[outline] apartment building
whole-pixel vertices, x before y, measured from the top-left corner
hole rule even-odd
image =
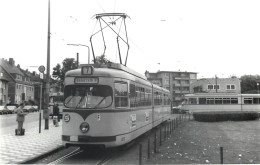
[[[172,101],[172,105],[175,106],[177,106],[181,104],[182,100],[184,95],[187,94],[191,93],[190,86],[191,84],[197,80],[197,73],[195,72],[172,71],[159,71],[155,73],[150,73],[147,71],[146,70],[145,74],[148,80],[149,81],[161,87],[163,87],[167,89],[171,92]]]

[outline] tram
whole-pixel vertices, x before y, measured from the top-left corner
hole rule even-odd
[[[120,64],[109,64],[109,66],[103,67],[105,66],[100,67],[93,65],[82,65],[80,69],[73,70],[66,73],[65,79],[64,98],[64,102],[62,130],[62,140],[64,145],[100,145],[107,148],[123,145],[131,141],[165,121],[170,119],[170,95],[169,91],[153,84],[147,81],[146,77]]]
[[[64,103],[62,127],[62,140],[64,145],[90,145],[101,146],[107,148],[120,146],[126,144],[165,121],[170,119],[171,112],[170,109],[170,91],[155,85],[148,81],[146,77],[132,70],[126,66],[127,62],[129,46],[127,34],[125,26],[123,33],[117,26],[116,21],[121,21],[120,29],[125,23],[125,19],[130,17],[123,13],[103,13],[94,15],[100,25],[100,30],[92,34],[90,38],[94,64],[90,64],[80,65],[80,68],[69,71],[65,74],[64,87]],[[115,42],[117,45],[118,58],[121,62],[116,62],[104,61],[103,63],[98,61],[94,51],[94,43],[92,39],[97,33],[101,33],[103,44],[98,44],[98,48],[103,45],[103,57],[106,53],[107,47],[105,41]],[[115,40],[105,39],[104,30],[110,30],[115,34]],[[122,43],[127,46],[122,48]],[[126,57],[123,63],[122,57]],[[122,52],[127,52],[124,56]]]
[[[185,100],[182,105],[180,109],[184,111],[195,112],[216,111],[255,111],[260,112],[260,94],[251,94],[221,93],[200,93],[196,94],[189,94],[185,95]]]

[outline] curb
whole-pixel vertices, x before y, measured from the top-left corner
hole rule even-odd
[[[44,157],[48,156],[56,152],[65,148],[65,146],[61,145],[57,147],[38,156],[36,156],[32,158],[30,158],[24,161],[18,163],[21,164],[31,164],[36,161],[36,160],[41,159]]]

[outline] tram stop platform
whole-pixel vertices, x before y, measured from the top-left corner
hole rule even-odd
[[[12,135],[10,134],[0,135],[0,164],[18,164],[25,163],[29,161],[39,157],[43,155],[58,149],[63,146],[62,145],[61,136],[62,126],[62,122],[60,121],[58,127],[55,127],[52,122],[52,119],[49,120],[49,129],[44,129],[44,124],[43,122],[41,128],[41,133],[39,133],[39,126],[37,122],[30,125],[30,128],[25,127],[25,135],[21,136],[16,136],[14,130]],[[15,130],[15,128],[12,129]]]

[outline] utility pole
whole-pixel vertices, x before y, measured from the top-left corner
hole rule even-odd
[[[77,68],[79,68],[79,53],[77,53],[76,60],[77,58],[76,64],[77,62]]]
[[[48,118],[49,110],[48,111],[49,103],[49,98],[50,82],[50,0],[48,2],[48,29],[47,40],[48,38],[47,43],[47,68],[46,83],[45,100],[45,107],[46,105],[45,110],[47,114],[45,120],[45,129],[49,130],[49,116]]]

